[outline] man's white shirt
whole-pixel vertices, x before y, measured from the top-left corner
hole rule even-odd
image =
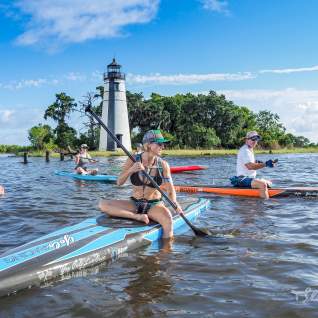
[[[253,178],[257,177],[256,176],[256,170],[249,170],[245,165],[245,164],[250,163],[255,163],[255,158],[254,153],[252,148],[249,148],[245,143],[239,150],[237,157],[237,176],[245,176]]]

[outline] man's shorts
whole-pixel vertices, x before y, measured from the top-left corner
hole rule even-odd
[[[231,184],[235,187],[237,187],[252,188],[251,185],[251,184],[254,179],[254,178],[247,177],[243,176],[234,176],[230,178]]]

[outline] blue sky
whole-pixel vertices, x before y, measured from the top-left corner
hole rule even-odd
[[[53,0],[38,0],[16,1],[0,1],[0,144],[28,144],[27,130],[33,126],[45,122],[43,116],[45,109],[54,102],[56,93],[65,92],[77,100],[102,83],[102,74],[115,55],[127,77],[127,89],[133,92],[142,92],[146,98],[152,91],[167,96],[185,92],[204,93],[214,89],[239,105],[247,106],[254,111],[268,109],[278,114],[288,131],[298,135],[303,135],[318,143],[318,90],[317,85],[318,63],[317,59],[318,1],[312,0],[240,0]],[[75,115],[70,125],[81,128],[81,118]]]

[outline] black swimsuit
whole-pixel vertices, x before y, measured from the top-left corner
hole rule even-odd
[[[153,188],[155,188],[155,186],[145,177],[141,171],[140,171],[133,173],[130,177],[131,183],[136,186],[145,186]],[[162,167],[159,167],[158,160],[157,158],[156,160],[156,166],[152,168],[150,168],[149,175],[151,175],[151,171],[153,168],[157,170],[155,176],[151,176],[154,180],[159,186],[163,183],[163,178],[162,174],[160,170],[162,170]],[[141,162],[142,162],[142,157],[141,155],[137,155],[135,159]]]
[[[142,198],[143,199],[138,199],[131,197],[135,204],[136,208],[136,212],[140,214],[147,214],[151,207],[158,205],[162,202],[162,198],[158,199],[149,200]],[[163,177],[162,172],[161,158],[156,158],[155,166],[150,169],[149,173],[156,183],[160,186],[166,178]],[[135,186],[139,186],[155,188],[151,182],[145,177],[141,171],[133,173],[130,177],[131,183]],[[142,162],[142,154],[136,154],[136,160]],[[154,176],[151,175],[151,170],[156,168],[156,175]]]

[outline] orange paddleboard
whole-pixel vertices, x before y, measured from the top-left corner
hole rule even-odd
[[[179,185],[175,185],[175,190],[178,192],[183,192],[194,193],[198,192],[205,193],[211,193],[219,195],[230,195],[237,196],[256,197],[260,197],[259,190],[257,189],[244,188],[232,187],[226,187],[204,186],[195,186]],[[318,198],[318,187],[292,187],[288,188],[269,188],[269,197],[286,197],[290,196],[301,197],[314,197]]]

